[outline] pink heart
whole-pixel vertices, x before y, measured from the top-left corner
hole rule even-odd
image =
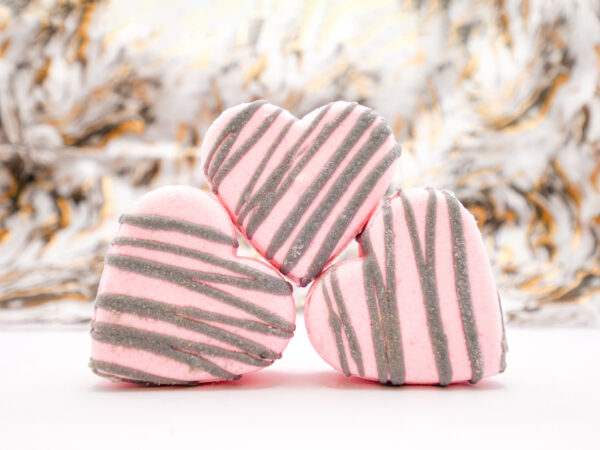
[[[360,231],[388,187],[400,152],[389,127],[374,111],[355,103],[337,102],[321,107],[299,120],[286,111],[263,101],[259,101],[227,109],[214,123],[205,136],[201,151],[206,177],[213,191],[229,212],[235,224],[259,252],[285,275],[297,284],[305,286],[321,273],[326,264],[338,255]]]
[[[475,382],[504,370],[505,339],[500,306],[492,271],[479,230],[473,217],[450,193],[424,189],[414,189],[386,198],[370,219],[360,238],[361,257],[340,263],[326,270],[310,289],[305,311],[306,325],[312,344],[324,360],[336,369],[346,374],[398,385],[408,383],[445,385],[468,380]]]
[[[92,327],[92,357],[90,365],[96,373],[118,380],[155,384],[184,384],[237,379],[243,374],[254,372],[269,365],[281,355],[295,329],[295,308],[290,285],[271,267],[253,259],[238,257],[236,234],[226,211],[207,194],[196,188],[175,186],[157,189],[143,196],[128,213],[120,217],[121,225],[108,253],[99,287]]]

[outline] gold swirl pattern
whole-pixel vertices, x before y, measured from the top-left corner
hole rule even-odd
[[[0,7],[0,322],[23,317],[22,311],[39,311],[38,320],[49,317],[44,305],[82,305],[74,320],[87,319],[109,239],[125,206],[148,189],[173,182],[205,186],[198,149],[208,125],[228,106],[263,98],[300,116],[332,100],[358,101],[378,111],[392,127],[404,150],[393,188],[429,185],[452,190],[477,218],[492,257],[509,321],[519,323],[599,324],[600,276],[600,8],[596,2],[528,0],[458,2],[414,0],[272,2],[248,1],[146,3],[142,1],[49,1],[7,2]]]

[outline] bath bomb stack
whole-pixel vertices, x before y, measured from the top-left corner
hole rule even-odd
[[[473,383],[504,370],[506,349],[500,305],[491,268],[480,233],[472,216],[450,192],[428,189],[412,189],[385,199],[373,215],[359,239],[361,258],[343,262],[328,269],[311,287],[305,311],[306,324],[311,342],[323,359],[336,369],[344,373],[395,385],[407,383],[444,385],[467,380]]]
[[[241,375],[257,371],[271,364],[280,357],[295,329],[295,309],[291,287],[273,268],[262,262],[236,256],[236,233],[227,213],[209,194],[192,187],[175,186],[157,189],[145,195],[120,220],[120,228],[105,259],[105,266],[99,287],[92,326],[92,349],[91,368],[98,374],[119,381],[127,381],[153,385],[175,385],[239,379]]]
[[[295,310],[291,287],[282,275],[303,287],[315,280],[308,295],[305,317],[310,340],[320,355],[340,372],[395,385],[410,383],[446,385],[462,381],[475,382],[504,370],[505,339],[500,306],[492,271],[475,220],[451,193],[425,189],[409,190],[381,200],[391,180],[400,150],[388,125],[374,111],[355,103],[337,102],[321,107],[301,119],[262,100],[237,106],[224,112],[208,130],[201,149],[207,179],[221,206],[210,195],[192,187],[166,187],[147,194],[120,220],[121,226],[106,257],[92,324],[92,368],[97,373],[114,379],[156,385],[189,384],[236,379],[267,366],[280,357],[294,331]],[[237,255],[235,226],[273,266]],[[358,234],[361,257],[324,269]]]
[[[320,274],[327,263],[337,256],[360,231],[390,184],[400,150],[389,127],[379,115],[369,108],[353,103],[338,101],[322,107],[299,120],[287,111],[263,101],[258,101],[229,108],[215,121],[206,134],[201,150],[207,181],[240,230],[260,253],[293,282],[304,287]]]

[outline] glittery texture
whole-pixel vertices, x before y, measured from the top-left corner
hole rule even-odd
[[[383,315],[387,324],[385,331],[388,351],[388,362],[390,369],[390,382],[393,384],[403,384],[405,378],[404,359],[402,348],[403,347],[397,308],[395,237],[393,220],[393,214],[390,203],[390,199],[385,197],[382,205],[384,225],[385,255],[385,300],[381,298],[380,303],[383,307]]]
[[[187,313],[191,312],[191,317],[200,315],[192,308],[181,308],[154,301],[118,295],[105,294],[97,296],[96,307],[118,313],[128,313],[172,323],[181,328],[193,330],[222,342],[231,344],[249,354],[264,359],[279,359],[281,355],[270,350],[261,344],[253,342],[238,335],[217,327],[188,318]]]
[[[395,293],[390,292],[384,283],[383,277],[370,241],[368,231],[365,231],[361,238],[361,246],[366,257],[363,282],[369,308],[369,313],[371,320],[372,334],[380,384],[384,384],[389,382],[396,385],[404,384],[405,377],[404,362],[402,354],[402,342],[399,330],[399,321],[397,312],[392,310],[392,305],[388,303],[390,297],[395,297]]]
[[[323,107],[288,125],[293,118],[290,113],[268,103],[256,102],[238,105],[225,111],[209,129],[202,146],[202,156],[206,161],[204,168],[210,186],[221,202],[229,211],[240,210],[239,214],[231,214],[233,221],[254,247],[285,275],[298,285],[306,287],[361,229],[389,185],[395,161],[401,153],[393,138],[391,128],[373,111],[356,103],[338,101]],[[260,184],[249,183],[254,189],[250,192],[238,180],[263,180]],[[281,128],[290,136],[282,138]]]
[[[200,272],[133,257],[111,254],[106,254],[105,265],[114,267],[121,270],[163,280],[200,293],[247,312],[260,319],[272,325],[287,329],[293,329],[293,325],[267,310],[251,303],[244,301],[237,297],[210,286],[202,281],[222,282],[220,275],[216,277],[209,273],[205,274]],[[227,284],[233,284],[234,279],[230,278]],[[262,292],[268,292],[263,289],[258,290]],[[243,287],[245,283],[237,286]]]
[[[96,374],[110,378],[117,382],[124,381],[151,386],[174,385],[181,385],[194,386],[199,384],[195,382],[183,383],[179,380],[164,377],[160,377],[141,371],[115,364],[113,364],[97,361],[90,362],[90,367]],[[106,374],[114,374],[112,376]]]
[[[112,240],[112,245],[118,245],[150,249],[174,254],[203,261],[215,266],[220,267],[244,276],[244,277],[221,275],[217,273],[205,273],[193,271],[180,271],[179,273],[185,276],[187,274],[195,280],[208,281],[215,281],[221,283],[233,285],[241,288],[279,294],[291,294],[291,289],[289,285],[276,277],[268,275],[245,265],[216,256],[200,252],[184,247],[158,242],[140,239],[118,237]]]
[[[373,256],[367,258],[362,268],[363,273],[363,277],[370,320],[370,326],[378,377],[380,383],[385,384],[388,380],[388,375],[383,329],[380,316],[378,310],[376,290],[376,283],[374,275],[374,271],[378,270],[376,263]],[[362,239],[363,246],[367,241],[364,233]]]
[[[348,368],[347,357],[345,352],[342,338],[341,325],[341,321],[337,314],[333,311],[331,301],[328,293],[324,285],[322,285],[322,290],[325,300],[329,314],[329,324],[333,333],[335,337],[336,347],[338,352],[340,364],[343,372],[345,376],[351,376]]]
[[[332,272],[331,277],[331,281],[335,300],[341,319],[347,340],[348,340],[351,355],[357,366],[359,374],[362,375],[364,371],[360,346],[357,341],[356,335],[346,308],[344,303],[343,296],[336,274]]]
[[[346,231],[349,224],[355,217],[358,210],[386,171],[392,166],[400,154],[400,147],[395,147],[375,168],[363,181],[356,192],[350,200],[328,233],[324,243],[320,248],[310,265],[307,279],[310,280],[315,278],[322,270],[342,235]]]
[[[460,208],[460,204],[451,193],[444,191],[444,196],[447,200],[453,244],[453,258],[455,270],[456,284],[457,288],[465,338],[467,344],[472,371],[471,383],[477,383],[483,376],[482,358],[477,329],[472,306],[469,281],[468,265],[465,247],[464,234]],[[503,354],[501,366],[503,370],[504,364],[504,350],[505,344],[504,327],[503,329]]]
[[[223,130],[205,159],[204,168],[209,178],[214,178],[228,152],[243,128],[253,115],[265,102],[263,101],[255,101],[245,108],[231,120]],[[256,141],[251,138],[247,143],[249,148]],[[265,123],[270,124],[269,119]],[[216,191],[218,186],[213,189]]]
[[[301,219],[303,214],[331,176],[336,168],[366,130],[377,117],[370,111],[366,111],[359,119],[357,123],[344,142],[324,167],[322,171],[303,194],[296,204],[294,208],[285,221],[276,232],[266,252],[266,258],[272,258],[277,250],[283,245],[287,237]],[[297,237],[298,244],[289,251],[291,252],[303,243],[305,246],[306,238]],[[332,209],[335,199],[328,205],[324,205],[323,209],[328,208],[327,213]],[[332,196],[339,198],[342,193],[333,191]],[[350,166],[356,169],[361,169],[355,165],[360,164],[359,160]],[[300,256],[300,252],[294,251],[296,258]]]
[[[188,384],[238,379],[243,375],[268,366],[278,359],[294,331],[295,310],[290,285],[271,267],[255,260],[238,256],[234,229],[227,213],[210,195],[198,189],[185,186],[170,186],[151,191],[138,200],[121,220],[121,226],[107,254],[95,304],[94,317],[91,324],[92,350],[90,366],[95,373],[112,379],[153,384]]]
[[[439,384],[443,386],[449,384],[452,378],[452,371],[449,358],[447,338],[443,328],[439,306],[439,297],[435,271],[435,250],[434,237],[435,229],[436,195],[433,191],[429,190],[429,199],[427,207],[425,257],[423,254],[422,245],[419,241],[413,210],[409,200],[404,193],[400,191],[406,219],[418,270],[425,303],[428,322],[428,327],[433,347],[439,378]]]
[[[237,241],[225,235],[219,230],[193,224],[185,221],[157,216],[145,215],[131,215],[125,214],[119,217],[119,223],[131,224],[137,227],[153,230],[178,231],[191,236],[196,236],[216,242],[225,243],[233,246],[237,246]]]
[[[450,193],[427,188],[402,191],[382,201],[360,237],[361,257],[337,263],[323,273],[309,293],[305,314],[307,329],[313,346],[328,363],[345,374],[376,380],[383,384],[401,385],[407,383],[447,385],[465,380],[474,383],[505,370],[506,342],[499,300],[491,269],[479,231],[473,218]],[[343,304],[336,304],[329,299],[328,286],[344,298]],[[343,340],[340,324],[352,324],[352,335]],[[347,354],[353,354],[353,348],[361,348],[361,364],[349,359]],[[331,319],[325,322],[324,314]]]
[[[359,174],[375,151],[380,147],[389,135],[390,131],[387,125],[382,125],[374,130],[369,141],[349,163],[347,168],[338,178],[322,202],[312,215],[292,245],[286,256],[281,267],[283,273],[289,272],[305,252],[322,224],[332,211],[352,180]],[[322,263],[318,260],[312,263],[314,268],[311,272],[309,277],[318,275],[319,267]],[[350,136],[350,143],[344,142],[340,151],[355,144],[357,137],[352,136],[353,130]],[[334,166],[336,160],[328,162],[326,166]],[[324,181],[328,179],[324,173],[319,175]],[[363,124],[359,118],[359,126]]]

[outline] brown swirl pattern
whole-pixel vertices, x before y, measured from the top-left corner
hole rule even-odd
[[[104,250],[125,203],[150,188],[169,183],[204,183],[197,150],[209,125],[225,108],[262,97],[300,117],[318,106],[339,99],[362,103],[382,113],[404,150],[394,188],[426,185],[453,190],[480,222],[510,321],[522,323],[597,323],[600,286],[600,137],[598,116],[600,108],[600,9],[596,2],[562,1],[548,7],[545,2],[510,0],[501,2],[363,1],[348,9],[330,2],[298,2],[258,8],[253,2],[234,3],[239,14],[224,16],[234,2],[217,9],[192,2],[177,13],[167,5],[126,9],[120,2],[49,3],[37,0],[0,4],[0,303],[2,318],[22,310],[17,307],[64,299],[81,300],[84,307],[76,318],[88,318]],[[182,28],[189,28],[190,39],[183,43],[177,38]],[[208,24],[220,22],[227,24],[207,35]],[[143,22],[130,11],[143,11]]]

